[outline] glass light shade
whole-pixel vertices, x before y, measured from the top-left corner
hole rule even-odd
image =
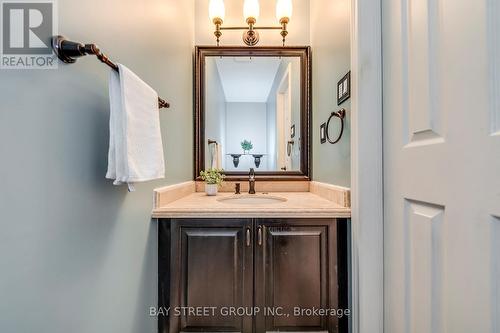
[[[209,5],[209,16],[211,21],[212,21],[216,18],[220,18],[220,19],[224,20],[225,16],[225,10],[224,1],[222,0],[210,0]]]
[[[260,6],[258,0],[245,0],[244,3],[243,12],[245,20],[246,19],[250,17],[252,17],[256,19],[257,20],[259,16],[260,8]]]
[[[285,18],[291,19],[293,10],[292,0],[277,0],[276,7],[276,16],[278,20],[278,22],[281,18]]]

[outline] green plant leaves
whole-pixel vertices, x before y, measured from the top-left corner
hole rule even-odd
[[[224,180],[225,176],[223,173],[225,171],[222,169],[210,169],[206,170],[202,170],[200,173],[200,177],[208,184],[216,184],[220,186]]]

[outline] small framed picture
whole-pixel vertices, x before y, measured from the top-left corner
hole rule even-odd
[[[322,144],[326,142],[326,123],[322,123],[324,124],[321,124],[320,129],[320,140],[321,144]]]
[[[290,133],[290,137],[293,138],[295,137],[295,124],[291,126]]]
[[[337,104],[340,105],[344,102],[350,98],[350,71],[338,82],[337,91]]]

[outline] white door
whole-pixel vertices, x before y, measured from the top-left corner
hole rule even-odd
[[[385,292],[384,323],[386,333],[424,333],[428,332],[469,333],[500,333],[500,0],[382,0],[384,140],[384,288]]]
[[[291,170],[292,168],[291,155],[293,146],[290,146],[291,137],[290,133],[291,121],[291,97],[290,93],[291,81],[290,73],[291,69],[291,64],[289,64],[284,76],[281,80],[277,90],[276,98],[277,108],[277,119],[276,123],[277,127],[278,163],[280,170]]]

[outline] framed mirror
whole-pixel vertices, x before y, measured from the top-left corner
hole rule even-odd
[[[311,175],[311,60],[309,47],[203,47],[197,46],[195,52],[195,72],[194,103],[195,139],[194,178],[199,180],[200,171],[212,168],[223,168],[228,180],[246,180],[251,167],[261,180],[309,180]]]

